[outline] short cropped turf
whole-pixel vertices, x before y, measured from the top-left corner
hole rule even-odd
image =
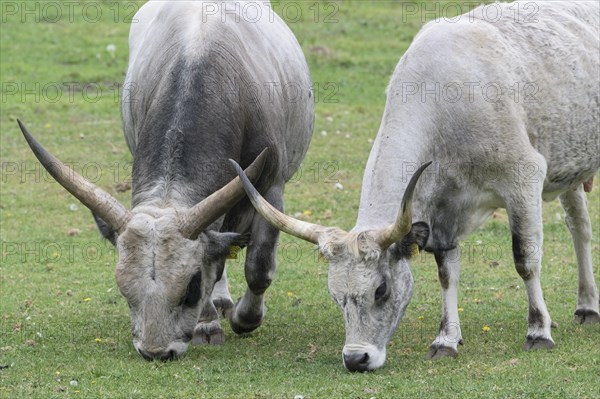
[[[267,295],[268,314],[263,325],[250,335],[236,336],[225,319],[226,343],[221,346],[193,346],[182,360],[171,362],[146,362],[132,347],[127,303],[118,291],[113,274],[117,255],[112,247],[100,237],[89,211],[45,173],[23,140],[15,120],[20,118],[48,150],[128,205],[131,157],[124,141],[120,122],[119,91],[127,67],[127,37],[132,15],[144,2],[132,1],[1,1],[1,137],[0,394],[1,398],[449,398],[598,398],[600,394],[600,327],[573,324],[577,287],[577,268],[569,234],[558,201],[544,204],[544,252],[542,282],[547,306],[558,328],[552,330],[557,346],[551,351],[523,352],[527,324],[527,298],[523,283],[514,269],[506,214],[501,210],[462,244],[459,306],[465,344],[457,358],[432,362],[424,359],[440,321],[441,295],[434,258],[421,253],[412,264],[416,292],[404,319],[389,346],[386,367],[371,373],[348,373],[341,364],[341,351],[344,340],[343,318],[327,291],[327,264],[320,261],[314,247],[282,233],[278,255],[278,270]],[[404,3],[396,1],[281,1],[273,6],[295,32],[309,63],[317,96],[314,136],[301,170],[286,187],[286,212],[310,221],[350,229],[355,222],[363,170],[384,109],[386,85],[396,64],[423,22],[436,16],[451,18],[459,7],[468,12],[469,4],[452,2]],[[594,230],[593,257],[597,282],[599,271],[600,189],[587,195]],[[243,255],[227,264],[233,299],[244,293]]]

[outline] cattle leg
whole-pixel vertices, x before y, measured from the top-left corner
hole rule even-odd
[[[577,258],[579,279],[577,307],[575,313],[575,322],[590,324],[595,323],[600,323],[600,319],[598,301],[598,291],[595,284],[592,264],[591,245],[592,231],[591,224],[587,208],[587,203],[582,185],[576,191],[570,190],[560,195],[559,199],[566,215],[566,222],[571,234]]]
[[[212,300],[208,300],[205,304],[201,312],[198,323],[196,325],[193,336],[192,343],[196,345],[201,344],[206,344],[219,345],[224,343],[225,339],[224,332],[221,326],[218,313]]]
[[[535,182],[528,182],[520,186],[517,193],[507,199],[507,209],[512,236],[512,242],[513,256],[516,269],[523,280],[526,287],[529,301],[528,316],[528,330],[524,350],[535,349],[549,349],[555,346],[551,334],[551,320],[543,297],[540,278],[541,268],[543,234],[541,196],[543,177],[539,177]]]
[[[223,273],[220,280],[215,283],[210,300],[206,302],[201,312],[198,322],[195,327],[192,342],[194,344],[209,344],[216,345],[223,344],[225,340],[225,336],[219,320],[219,312],[224,315],[230,311],[233,305],[227,284],[226,272],[223,268]]]
[[[458,313],[458,304],[457,300],[458,294],[459,268],[460,270],[459,257],[459,250],[457,248],[447,251],[439,251],[434,253],[438,268],[438,274],[442,290],[442,317],[439,329],[439,334],[430,346],[427,358],[432,360],[448,356],[456,357],[458,353],[458,345],[462,343],[462,338]]]
[[[221,279],[215,284],[213,291],[211,295],[211,299],[218,313],[219,313],[224,317],[228,317],[233,308],[234,304],[231,297],[228,286],[226,271],[224,268]]]
[[[251,241],[248,246],[245,264],[245,276],[248,287],[244,295],[235,306],[229,317],[231,328],[235,333],[240,334],[253,331],[261,325],[266,311],[264,303],[264,293],[271,283],[276,266],[276,252],[279,230],[271,226],[257,213],[253,219],[251,230]],[[283,185],[272,187],[263,197],[279,210],[283,210]]]

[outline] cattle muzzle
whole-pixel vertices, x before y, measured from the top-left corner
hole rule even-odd
[[[146,349],[138,343],[134,342],[134,346],[136,350],[145,360],[150,361],[158,360],[163,361],[167,361],[176,360],[184,356],[187,350],[188,346],[188,342],[176,342],[172,343],[165,349],[161,348],[150,350],[151,349]]]
[[[139,350],[140,355],[146,360],[149,361],[157,360],[168,361],[174,360],[178,358],[178,356],[174,350],[163,351],[155,352],[147,352],[143,350]]]
[[[369,360],[370,356],[366,353],[355,353],[348,355],[343,353],[343,361],[346,368],[350,371],[358,371],[362,372],[368,369]]]
[[[370,344],[348,344],[343,347],[342,357],[344,366],[350,371],[355,372],[361,372],[378,369],[384,364],[386,356],[385,350],[381,350]]]

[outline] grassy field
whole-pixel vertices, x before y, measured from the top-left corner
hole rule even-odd
[[[549,311],[559,327],[552,332],[557,345],[551,352],[522,352],[526,330],[527,300],[523,284],[512,265],[510,235],[505,215],[502,211],[464,242],[459,302],[465,343],[458,358],[431,362],[423,359],[439,324],[441,295],[433,256],[424,253],[412,263],[416,295],[389,347],[387,365],[374,373],[347,373],[341,363],[344,329],[342,316],[327,292],[327,264],[318,261],[312,246],[282,234],[277,275],[267,294],[268,315],[262,327],[248,336],[236,336],[225,320],[226,344],[218,347],[194,346],[179,362],[145,362],[132,348],[127,305],[114,280],[115,250],[99,236],[89,211],[57,184],[38,165],[18,130],[15,118],[20,118],[49,150],[128,205],[130,193],[122,190],[129,176],[131,158],[122,135],[117,91],[126,71],[129,19],[142,2],[82,1],[75,5],[58,1],[14,2],[1,0],[1,174],[0,359],[0,398],[283,398],[434,398],[600,398],[600,326],[582,326],[572,323],[576,300],[577,273],[574,253],[558,202],[544,204],[545,239],[542,282]],[[396,1],[282,2],[274,8],[288,21],[307,56],[317,92],[315,135],[301,172],[286,189],[286,211],[320,223],[351,229],[355,220],[363,169],[384,108],[386,86],[393,68],[428,15],[415,14]],[[593,258],[597,277],[599,261],[600,191],[597,187],[588,197],[594,231]],[[232,294],[237,298],[245,290],[242,259],[228,264]],[[440,16],[456,12],[445,2],[426,5]]]

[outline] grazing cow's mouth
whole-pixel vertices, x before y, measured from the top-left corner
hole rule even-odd
[[[189,340],[187,341],[177,341],[172,343],[165,349],[159,348],[161,349],[150,350],[144,349],[142,345],[138,342],[134,341],[133,343],[136,350],[145,360],[150,361],[158,360],[163,361],[169,361],[176,360],[184,356],[187,350]]]
[[[356,371],[361,372],[374,370],[383,366],[386,356],[385,350],[381,350],[370,344],[346,344],[342,352],[342,359],[345,367],[350,371]]]
[[[150,354],[142,350],[138,350],[138,352],[145,360],[149,361],[160,360],[165,361],[169,361],[177,359],[179,357],[175,352],[174,350],[169,350],[168,352],[164,352],[156,354]]]

